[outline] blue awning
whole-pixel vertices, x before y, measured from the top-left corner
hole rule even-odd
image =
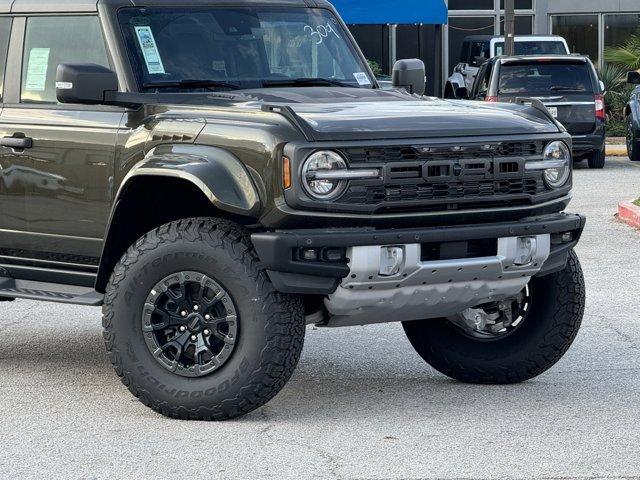
[[[330,0],[347,24],[447,24],[448,10],[443,0]]]

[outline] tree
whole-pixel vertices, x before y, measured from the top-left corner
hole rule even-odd
[[[625,43],[617,47],[610,47],[605,50],[605,60],[611,63],[630,70],[640,70],[640,34],[636,34],[631,36]]]

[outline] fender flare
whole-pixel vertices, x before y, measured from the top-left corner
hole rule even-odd
[[[143,160],[134,166],[123,179],[114,202],[114,207],[126,191],[132,179],[144,176],[156,176],[171,177],[188,181],[197,187],[216,208],[233,214],[256,217],[261,207],[260,198],[255,184],[249,172],[239,159],[226,150],[211,146],[187,144],[164,144],[151,149]],[[111,216],[115,213],[112,209]]]
[[[122,213],[122,206],[128,187],[135,183],[134,179],[159,177],[172,178],[192,184],[219,210],[246,217],[257,218],[261,207],[260,198],[254,182],[246,168],[236,157],[226,150],[215,147],[187,144],[167,145],[156,146],[145,157],[130,170],[123,180],[113,202],[108,222],[95,286],[97,291],[103,292],[113,267],[120,256],[118,248],[130,246],[118,245],[117,219]]]

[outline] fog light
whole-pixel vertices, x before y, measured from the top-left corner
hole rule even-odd
[[[535,237],[518,237],[517,242],[517,247],[515,259],[514,264],[520,266],[529,265],[532,261],[537,252],[537,242]]]
[[[389,246],[385,247],[381,247],[380,254],[380,267],[379,272],[380,276],[393,276],[399,274],[404,260],[404,251],[403,247],[393,246]]]
[[[317,250],[315,249],[302,249],[300,253],[300,257],[302,260],[309,261],[313,261],[317,260],[318,256]]]
[[[572,241],[573,239],[573,233],[571,232],[566,232],[564,233],[563,233],[561,238],[563,243],[568,243]]]

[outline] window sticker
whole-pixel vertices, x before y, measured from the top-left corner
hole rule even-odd
[[[496,46],[496,56],[501,56],[503,53],[503,48],[502,46],[498,46],[497,48]]]
[[[358,83],[358,84],[362,86],[367,85],[371,85],[370,79],[368,77],[364,72],[357,72],[353,74],[353,75]]]
[[[25,86],[25,89],[29,91],[45,91],[50,52],[50,48],[33,48],[30,52],[29,56]]]
[[[166,74],[151,27],[147,26],[136,26],[135,29],[138,39],[145,61],[149,74]]]

